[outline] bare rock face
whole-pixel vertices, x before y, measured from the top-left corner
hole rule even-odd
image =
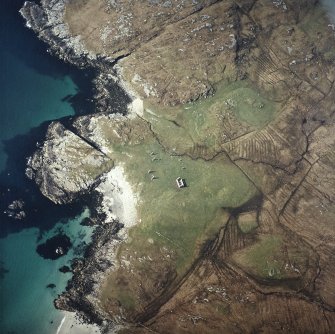
[[[51,51],[57,54],[62,58],[66,60],[69,58],[80,67],[86,64],[87,60],[92,60],[96,59],[96,55],[87,51],[78,38],[71,36],[68,27],[63,21],[63,17],[66,1],[42,0],[40,5],[33,2],[26,1],[23,7],[20,11],[21,15],[25,18],[27,27],[31,28],[38,34],[39,38],[48,43]]]
[[[59,204],[73,201],[78,194],[84,193],[93,186],[98,179],[100,175],[107,171],[113,166],[113,162],[101,152],[72,132],[66,129],[63,125],[58,122],[53,122],[49,127],[44,144],[29,160],[28,165],[27,174],[34,178],[42,193],[52,201]]]

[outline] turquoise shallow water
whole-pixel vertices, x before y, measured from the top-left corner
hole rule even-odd
[[[53,229],[44,234],[40,242],[44,241],[49,237],[53,235],[60,229],[69,236],[74,246],[67,255],[55,260],[46,260],[39,256],[35,250],[37,241],[39,238],[39,230],[36,228],[25,229],[17,233],[12,234],[1,240],[0,249],[2,255],[3,267],[8,271],[0,281],[0,293],[1,307],[2,311],[0,315],[1,333],[36,334],[56,333],[57,328],[62,320],[63,315],[53,307],[53,300],[65,289],[67,281],[71,277],[70,273],[60,273],[59,268],[64,265],[70,265],[71,261],[74,257],[74,250],[84,242],[89,243],[93,229],[79,225],[83,218],[89,216],[89,210],[84,210],[81,215],[71,220],[67,224],[57,223]],[[56,288],[46,288],[50,284],[55,284]]]
[[[37,39],[33,32],[24,27],[24,23],[17,10],[23,5],[23,0],[2,0],[0,6],[0,189],[0,334],[47,334],[55,333],[62,319],[62,313],[54,308],[53,301],[65,288],[71,274],[60,273],[59,268],[64,265],[69,265],[74,257],[83,255],[84,248],[76,246],[89,242],[93,229],[79,225],[83,218],[89,216],[89,211],[80,204],[69,206],[57,206],[41,196],[35,185],[24,176],[26,157],[36,149],[36,141],[42,141],[49,121],[85,112],[82,107],[88,105],[86,95],[90,93],[89,77],[46,53],[46,46]],[[44,259],[36,253],[36,245],[61,231],[70,237],[74,246],[67,255],[53,261]],[[3,212],[14,199],[24,199],[27,219],[19,221],[8,218]],[[47,288],[47,284],[55,284],[55,288]]]

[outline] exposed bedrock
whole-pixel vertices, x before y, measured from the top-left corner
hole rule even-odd
[[[65,128],[60,122],[54,122],[49,125],[46,137],[42,147],[35,152],[28,162],[27,175],[34,179],[43,194],[55,203],[69,203],[78,197],[78,195],[86,193],[98,180],[100,175],[112,168],[113,162],[101,152],[95,148],[89,143]]]

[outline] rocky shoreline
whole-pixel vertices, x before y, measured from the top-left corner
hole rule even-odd
[[[76,312],[85,322],[97,324],[106,330],[112,326],[104,321],[103,314],[98,305],[97,294],[97,288],[106,276],[106,270],[114,267],[113,259],[116,249],[121,240],[117,233],[125,226],[116,219],[112,219],[102,210],[103,195],[95,190],[102,181],[104,172],[94,177],[69,186],[68,176],[50,178],[53,169],[59,169],[61,164],[65,171],[67,162],[57,160],[62,156],[54,154],[53,148],[68,141],[69,137],[74,138],[77,130],[72,126],[75,119],[71,119],[61,122],[54,122],[49,126],[45,141],[32,157],[28,159],[26,174],[31,179],[35,181],[43,194],[55,203],[63,204],[73,202],[80,198],[90,207],[92,223],[98,225],[83,258],[75,261],[72,266],[73,277],[69,282],[65,292],[54,301],[55,307],[63,311]],[[97,114],[108,114],[112,113],[125,114],[129,111],[129,103],[137,97],[129,88],[119,80],[113,68],[118,60],[105,56],[98,56],[86,50],[78,38],[73,38],[63,20],[66,0],[42,0],[40,5],[32,2],[26,2],[20,12],[26,21],[26,26],[34,31],[42,41],[48,45],[48,52],[62,60],[84,70],[94,70],[97,74],[92,83],[94,90],[95,113],[84,117],[93,117]],[[93,154],[97,154],[96,150],[87,144]],[[76,160],[82,167],[82,160],[84,156]],[[83,144],[79,136],[75,140]],[[104,159],[103,154],[98,153],[100,159]],[[96,160],[97,156],[92,156],[92,163]],[[54,183],[58,179],[60,183]],[[54,165],[59,163],[59,167]],[[115,328],[115,324],[111,327]]]
[[[98,302],[96,298],[96,288],[102,281],[105,278],[106,270],[114,266],[112,259],[117,245],[120,241],[117,234],[123,226],[115,222],[109,224],[105,224],[97,226],[90,245],[85,252],[83,259],[79,259],[73,263],[72,267],[73,277],[68,284],[66,290],[54,303],[56,308],[72,312],[76,312],[86,321],[90,323],[94,323],[100,326],[105,325],[103,316],[98,306]],[[114,242],[109,242],[114,239]]]
[[[65,9],[66,0],[42,0],[39,4],[32,2],[26,1],[20,12],[26,22],[26,26],[34,31],[41,40],[47,44],[49,53],[57,57],[61,60],[82,69],[91,70],[95,70],[96,76],[92,83],[94,92],[93,98],[96,112],[111,113],[109,112],[127,114],[127,105],[134,97],[134,92],[130,90],[125,90],[126,85],[122,83],[115,73],[114,66],[118,60],[104,55],[97,55],[93,52],[89,52],[82,44],[79,37],[72,37],[67,26],[64,22],[63,18]]]
[[[42,0],[40,5],[26,2],[21,12],[28,24],[59,58],[83,69],[92,68],[98,73],[94,83],[97,114],[50,124],[46,142],[29,161],[28,175],[39,185],[42,193],[56,203],[75,201],[78,196],[86,196],[99,225],[83,260],[78,260],[73,267],[74,276],[64,293],[55,302],[55,306],[64,310],[79,312],[87,321],[99,324],[103,330],[114,330],[125,324],[148,324],[153,331],[162,329],[171,334],[185,325],[187,330],[198,324],[196,333],[205,333],[211,325],[214,333],[221,332],[220,326],[225,326],[227,333],[286,330],[298,333],[300,329],[322,327],[320,333],[328,333],[335,322],[334,310],[335,304],[333,273],[335,264],[331,257],[335,244],[330,225],[334,200],[332,171],[334,167],[333,145],[334,107],[334,71],[335,51],[328,46],[333,42],[333,33],[317,0],[281,1],[191,1],[176,5],[171,2],[150,1],[137,20],[133,14],[143,9],[137,2],[121,3],[111,1],[98,8],[93,0],[84,3],[59,0]],[[136,222],[116,219],[121,206],[113,201],[125,201],[109,173],[112,168],[119,172],[124,166],[117,159],[128,162],[133,169],[140,169],[136,184],[145,183],[151,191],[165,177],[151,175],[159,169],[157,152],[167,154],[170,163],[177,155],[184,164],[186,160],[210,162],[218,157],[229,160],[233,170],[238,170],[264,199],[256,211],[242,218],[222,216],[216,236],[207,241],[186,273],[176,281],[175,263],[180,246],[185,247],[183,238],[172,246],[162,247],[164,235],[156,229],[138,233],[139,241],[120,255],[122,266],[116,267],[115,251],[124,239],[126,227]],[[187,103],[212,94],[218,83],[228,86],[232,81],[240,86],[231,93],[225,92],[205,110],[210,122],[194,122],[201,110],[197,109],[187,121]],[[157,107],[181,105],[182,112],[168,111],[161,118],[147,107],[143,113],[143,103],[138,94]],[[111,272],[107,295],[98,298],[102,283]],[[65,5],[71,12],[67,18],[71,32],[64,19]],[[99,16],[96,23],[86,21],[93,13]],[[178,231],[178,218],[167,227]],[[292,278],[299,283],[294,288],[285,283]],[[187,141],[191,137],[190,144],[178,142],[179,136]],[[115,212],[103,212],[105,207],[116,208]],[[161,190],[153,197],[149,203],[155,202]],[[152,220],[161,220],[160,211]],[[138,200],[132,189],[133,204]],[[240,314],[245,314],[246,321],[240,321]],[[133,333],[144,333],[137,326]],[[164,238],[168,245],[176,240]],[[164,164],[161,176],[169,169]],[[187,132],[194,124],[197,131]],[[136,253],[143,246],[142,257]],[[127,151],[127,143],[134,146]],[[119,98],[112,97],[115,90]],[[214,130],[218,124],[218,136]],[[214,138],[215,144],[207,138]]]
[[[25,2],[20,12],[26,21],[26,26],[34,31],[38,36],[38,37],[49,45],[49,52],[56,54],[59,58],[71,63],[79,67],[84,68],[90,65],[95,65],[98,58],[93,54],[86,50],[77,38],[71,37],[68,29],[63,20],[65,8],[65,1],[42,0],[40,5],[33,2]]]

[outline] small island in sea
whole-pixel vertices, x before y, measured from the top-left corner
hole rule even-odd
[[[58,205],[73,203],[85,197],[91,209],[91,219],[97,226],[84,259],[76,261],[71,268],[73,275],[65,292],[54,301],[57,308],[78,313],[86,320],[98,325],[105,333],[332,333],[335,323],[335,296],[334,263],[335,137],[334,133],[335,28],[330,11],[317,0],[189,0],[183,1],[41,0],[40,3],[26,2],[20,11],[28,26],[47,44],[52,54],[85,70],[95,70],[95,113],[52,122],[47,129],[44,141],[27,162],[26,175],[35,181],[43,195]]]

